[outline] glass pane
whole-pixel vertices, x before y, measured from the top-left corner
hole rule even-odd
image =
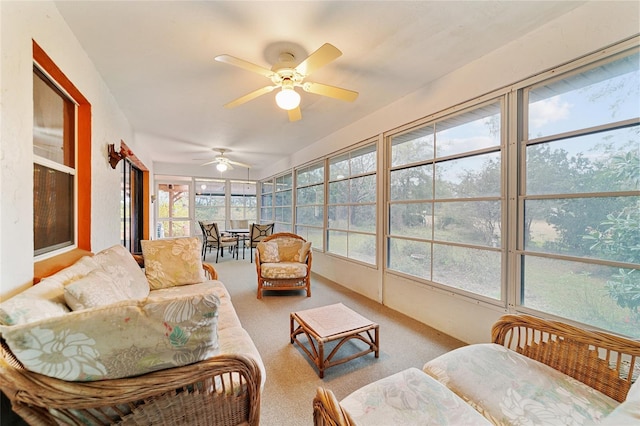
[[[420,162],[433,159],[434,155],[434,145],[433,126],[429,125],[401,135],[395,136],[391,139],[391,167]]]
[[[159,227],[158,231],[158,238],[169,238],[189,236],[191,235],[190,230],[190,221],[164,221],[158,223]]]
[[[273,204],[273,195],[271,194],[267,194],[269,195],[263,195],[261,198],[261,202],[262,206],[272,206]]]
[[[640,54],[635,54],[573,76],[542,86],[533,88],[529,93],[529,108],[528,113],[529,129],[528,134],[530,139],[566,132],[633,118],[640,116]]]
[[[273,213],[273,209],[269,207],[270,208],[261,208],[260,219],[261,217],[261,222],[269,221],[273,221],[274,220]]]
[[[412,200],[425,200],[432,199],[433,175],[432,176],[433,165],[424,165],[415,167],[391,171],[390,176],[391,185],[390,192],[391,201]]]
[[[349,197],[351,203],[367,203],[376,201],[376,175],[369,175],[351,179],[350,180],[350,192]]]
[[[296,218],[296,223],[299,224],[318,226],[323,227],[323,206],[308,206],[306,207],[297,207],[296,210],[297,217]]]
[[[276,191],[288,190],[292,189],[292,175],[293,174],[289,173],[287,174],[276,178]]]
[[[327,251],[331,253],[337,254],[346,257],[347,255],[347,232],[334,231],[330,230],[327,234]]]
[[[411,203],[409,204],[394,204],[390,205],[389,232],[391,235],[404,236],[409,236],[417,238],[432,239],[432,222],[431,211],[432,207],[431,203]]]
[[[498,300],[501,300],[501,253],[492,251],[434,244],[433,265],[433,281],[456,288]]]
[[[635,196],[627,197],[610,197],[539,200],[525,200],[525,250],[636,263],[640,263],[640,253],[638,246],[640,239],[640,197]]]
[[[278,192],[275,193],[275,205],[278,206],[291,206],[292,202],[292,193],[291,189],[286,191]]]
[[[350,176],[349,171],[349,158],[348,153],[340,156],[333,158],[329,160],[329,180],[339,180],[344,178]]]
[[[376,261],[375,257],[376,255],[376,239],[375,235],[367,235],[352,233],[348,233],[348,256],[349,258],[375,265]]]
[[[626,191],[640,189],[640,125],[626,128],[527,146],[526,151],[526,192],[530,195],[545,194]]]
[[[347,230],[349,221],[349,206],[328,206],[328,227],[330,228]]]
[[[189,185],[173,184],[159,184],[157,193],[158,213],[158,218],[189,218]]]
[[[440,158],[443,157],[487,148],[500,146],[501,129],[500,116],[500,103],[494,103],[447,119],[441,122],[436,123],[436,157]]]
[[[444,198],[499,197],[501,192],[501,170],[500,153],[496,152],[436,163],[435,167],[436,173],[436,198]]]
[[[272,193],[274,190],[274,185],[272,180],[270,180],[261,183],[261,191],[263,194],[268,193]]]
[[[296,203],[299,205],[307,205],[311,204],[320,205],[324,204],[324,185],[314,185],[312,186],[305,187],[297,189],[297,196]]]
[[[376,205],[354,205],[350,207],[349,230],[352,230],[375,233],[376,231]]]
[[[481,245],[491,247],[499,247],[501,238],[501,205],[499,201],[487,201],[435,203],[434,224],[434,240]]]
[[[196,195],[218,195],[225,196],[225,188],[226,184],[225,181],[215,180],[195,180],[195,187]]]
[[[63,165],[67,165],[73,167],[73,163],[65,164],[64,140],[65,116],[64,118],[65,106],[65,101],[58,92],[53,89],[48,83],[43,80],[39,73],[34,71],[33,80],[33,106],[34,110],[33,123],[33,153],[38,156],[42,157]]]
[[[37,255],[74,244],[75,240],[74,205],[74,175],[55,170],[38,164],[34,164],[33,210],[34,230],[34,254]]]
[[[431,278],[430,268],[431,262],[431,243],[426,242],[412,241],[395,238],[389,238],[388,268],[394,270],[425,279],[430,280]]]
[[[356,150],[351,153],[351,171],[350,176],[375,172],[377,164],[376,159],[376,145],[374,144]]]
[[[297,187],[300,187],[313,184],[324,183],[324,167],[322,163],[312,165],[307,168],[300,169],[296,171],[297,181],[296,180]]]
[[[329,203],[332,204],[343,203],[347,203],[349,198],[349,180],[344,180],[336,182],[329,182]]]
[[[640,313],[638,309],[640,301],[637,296],[640,288],[640,270],[626,269],[553,259],[548,259],[528,256],[523,259],[524,290],[522,304],[527,307],[549,313],[635,338],[640,338]]]

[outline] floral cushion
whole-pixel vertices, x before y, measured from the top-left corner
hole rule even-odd
[[[123,245],[115,245],[96,254],[92,259],[101,266],[125,293],[132,299],[142,299],[148,296],[150,290],[148,282],[144,272],[129,251]]]
[[[100,265],[89,256],[84,256],[71,266],[65,268],[53,275],[42,280],[37,284],[0,304],[0,324],[9,325],[16,325],[29,323],[66,314],[70,311],[65,302],[64,293],[64,286],[85,276],[92,271],[100,269]]]
[[[307,273],[307,264],[296,262],[280,262],[278,263],[263,263],[260,265],[261,271],[261,276],[266,279],[279,279],[302,278],[306,277]]]
[[[384,426],[393,425],[475,425],[491,424],[460,398],[440,383],[416,368],[410,368],[403,371],[364,386],[342,400],[340,404],[357,424],[376,425]]]
[[[615,400],[588,386],[544,364],[524,356],[497,344],[474,344],[451,351],[425,364],[423,370],[441,382],[475,408],[494,424],[511,424],[580,425],[598,422],[608,415],[618,404]]]
[[[273,263],[280,262],[280,260],[278,248],[278,244],[275,242],[261,242],[257,244],[257,248],[259,252],[260,256],[261,262],[266,262]]]
[[[94,270],[84,277],[67,285],[64,289],[64,294],[67,305],[73,310],[78,310],[107,305],[130,299],[127,293],[122,290],[119,284],[115,282],[111,276],[102,270]]]
[[[141,240],[142,249],[145,262],[145,273],[151,289],[157,289],[203,282],[205,278],[201,258],[202,242],[199,237],[153,240]]]
[[[52,317],[63,315],[69,312],[69,309],[64,302],[63,292],[63,288],[62,284],[52,281],[48,281],[43,280],[38,285],[30,287],[21,293],[1,303],[0,304],[0,324],[9,325],[15,325],[24,324]]]
[[[292,238],[280,237],[270,241],[278,243],[278,247],[279,257],[281,262],[299,262],[300,256],[300,252],[302,248],[304,241],[296,238]]]
[[[180,366],[206,359],[216,354],[218,347],[217,325],[219,300],[215,286],[200,286],[198,294],[188,287],[177,287],[164,290],[163,295],[143,301],[126,301],[87,310],[73,311],[65,315],[16,326],[0,326],[0,331],[14,355],[29,370],[49,376],[70,381],[90,381],[134,376],[157,370]]]

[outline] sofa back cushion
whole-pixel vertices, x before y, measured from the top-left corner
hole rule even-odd
[[[150,287],[144,272],[140,267],[130,252],[123,245],[115,245],[97,253],[92,259],[109,275],[123,293],[127,295],[130,299],[144,299],[149,295]]]
[[[201,257],[202,242],[199,237],[182,238],[155,240],[145,240],[141,241],[145,265],[145,273],[151,289],[158,289],[203,282],[205,278]]]
[[[116,303],[121,301],[132,300],[129,296],[113,278],[108,273],[103,270],[94,270],[84,277],[71,283],[64,288],[64,295],[67,305],[73,310],[87,309]]]

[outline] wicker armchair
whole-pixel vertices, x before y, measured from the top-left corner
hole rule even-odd
[[[263,239],[257,246],[255,255],[258,283],[257,298],[261,300],[263,290],[306,290],[307,297],[311,297],[310,279],[312,259],[311,243],[296,234],[288,233],[276,233]],[[276,259],[268,258],[270,244],[273,244],[274,252],[269,254]]]
[[[262,373],[260,367],[254,358],[240,354],[223,354],[188,365],[156,371],[134,377],[87,382],[74,382],[57,379],[26,370],[16,358],[2,339],[0,339],[0,388],[10,401],[14,412],[31,425],[101,425],[105,424],[144,425],[251,425],[259,425]],[[203,267],[208,279],[217,279],[217,274],[213,266],[205,263]],[[144,258],[139,255],[133,255],[139,265],[144,267]]]

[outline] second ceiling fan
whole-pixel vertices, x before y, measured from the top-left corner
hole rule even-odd
[[[279,62],[269,69],[260,66],[227,54],[216,56],[215,60],[260,74],[270,79],[273,84],[260,88],[224,105],[227,108],[233,108],[274,90],[281,89],[276,96],[276,102],[280,108],[287,110],[290,121],[296,121],[302,118],[299,105],[301,96],[296,92],[295,88],[300,87],[307,92],[346,101],[354,101],[358,96],[358,92],[324,84],[303,80],[318,69],[342,55],[341,51],[329,43],[326,43],[296,66],[294,54],[285,52],[280,55]]]

